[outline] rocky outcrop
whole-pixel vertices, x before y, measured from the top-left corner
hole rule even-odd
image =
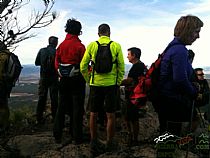
[[[8,157],[9,157],[10,153],[11,152],[6,151],[0,144],[0,156],[1,158]]]
[[[25,157],[34,155],[39,152],[43,150],[51,149],[55,150],[56,149],[56,145],[54,144],[54,140],[52,136],[51,132],[43,132],[45,133],[30,135],[22,135],[16,136],[10,139],[7,144],[10,148],[17,150],[21,156]]]
[[[43,127],[40,127],[41,130],[36,131],[37,129],[33,131],[30,135],[22,134],[24,135],[18,135],[10,138],[6,145],[7,150],[0,146],[0,157],[10,157],[11,154],[13,157],[46,158],[87,158],[90,156],[89,149],[89,140],[87,139],[83,144],[77,145],[72,144],[70,138],[68,128],[64,128],[64,136],[61,144],[56,144],[53,137],[52,132],[52,124],[49,120]],[[159,125],[157,113],[155,113],[150,102],[145,108],[146,113],[143,113],[141,118],[139,119],[140,129],[139,134],[140,142],[139,146],[129,147],[127,146],[126,141],[128,136],[125,128],[124,127],[124,121],[120,116],[117,120],[118,127],[116,133],[116,140],[118,143],[118,149],[114,152],[107,152],[98,156],[97,158],[138,158],[142,157],[147,158],[156,158],[156,152],[154,138],[158,137],[158,131]],[[185,158],[186,150],[177,150],[176,155],[180,158]],[[100,138],[105,144],[106,131],[99,131]],[[89,137],[89,130],[88,123],[86,123],[84,129],[84,134]],[[190,152],[188,154],[188,158],[198,158],[198,156]]]
[[[44,158],[89,158],[90,155],[89,150],[89,144],[87,143],[79,145],[67,144],[69,145],[64,146],[56,144],[55,144],[49,136],[40,135],[26,136],[22,135],[24,136],[18,136],[14,138],[13,138],[12,144],[7,144],[13,146],[14,144],[13,143],[16,143],[16,148],[18,148],[20,152],[20,157],[25,157]],[[156,151],[153,146],[148,144],[128,148],[130,147],[123,146],[121,143],[119,151],[113,152],[108,152],[100,155],[96,158],[138,158],[142,157],[149,158],[155,158],[156,156]],[[176,154],[179,158],[185,158],[186,152],[187,151],[183,151],[179,150]],[[198,156],[190,152],[189,151],[188,158],[198,158]]]
[[[75,145],[70,142],[72,141],[66,141],[69,139],[68,136],[65,136],[62,144],[56,144],[52,135],[51,130],[46,132],[36,133],[36,132],[32,135],[22,135],[16,136],[12,138],[7,142],[7,146],[14,151],[18,152],[19,157],[23,157],[46,158],[87,158],[90,156],[89,149],[89,140],[80,145]],[[138,158],[142,157],[149,158],[156,158],[156,151],[153,139],[158,128],[157,115],[153,113],[149,113],[145,115],[145,117],[140,119],[140,127],[141,125],[140,133],[140,137],[142,141],[139,146],[129,147],[123,142],[124,137],[121,133],[121,130],[117,132],[116,137],[117,142],[118,140],[118,150],[114,152],[108,152],[100,155],[96,158]],[[185,157],[186,151],[179,151],[178,154],[180,158]],[[1,156],[3,154],[9,155],[8,152],[0,148],[1,152]],[[197,158],[196,155],[189,152],[189,158]],[[100,131],[100,135],[105,135],[105,131]]]
[[[57,158],[62,157],[68,158],[81,157],[86,158],[84,157],[89,157],[89,140],[80,145],[73,145],[69,140],[67,142],[68,136],[64,137],[63,144],[56,144],[52,135],[52,129],[48,128],[48,131],[43,131],[39,133],[34,132],[34,134],[28,135],[19,135],[12,138],[7,142],[7,146],[12,149],[19,152],[18,154],[23,157],[31,157],[46,158],[53,157]],[[155,149],[148,143],[148,145],[143,144],[137,147],[129,148],[126,146],[125,135],[123,135],[123,131],[126,132],[124,128],[120,127],[117,131],[116,136],[116,141],[118,142],[119,148],[118,152],[109,153],[105,153],[98,157],[139,157],[142,155],[148,157],[154,157],[155,153]],[[154,136],[158,129],[159,124],[158,123],[157,114],[153,112],[149,112],[145,114],[144,113],[144,117],[140,118],[139,122],[140,126],[140,131],[139,136],[140,140],[144,141],[144,142],[153,140]],[[100,138],[105,140],[106,131],[100,131]],[[124,120],[121,119],[117,122],[123,126]],[[89,132],[88,126],[86,126],[84,131]]]
[[[151,141],[149,142],[153,141],[153,139],[157,136],[158,136],[159,132],[158,134],[159,124],[158,117],[157,113],[153,112],[150,112],[146,113],[144,117],[139,119],[139,138],[140,140],[145,142],[146,141]]]

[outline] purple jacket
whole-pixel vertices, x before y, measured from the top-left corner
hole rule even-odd
[[[169,45],[173,44],[166,52],[161,62],[160,74],[160,78],[158,86],[159,86],[160,94],[167,97],[179,98],[180,96],[185,95],[192,97],[196,96],[197,92],[196,86],[195,88],[192,83],[194,73],[192,72],[194,71],[190,62],[188,58],[188,51],[184,44],[183,44],[176,38],[174,38],[172,42],[169,43]]]

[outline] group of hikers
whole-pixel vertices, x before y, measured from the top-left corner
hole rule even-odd
[[[37,121],[38,124],[45,124],[44,114],[49,89],[51,101],[51,110],[53,121],[53,134],[56,143],[61,143],[63,139],[63,129],[65,125],[65,115],[68,114],[70,118],[70,127],[69,129],[73,144],[83,144],[83,117],[85,113],[84,105],[86,84],[90,87],[88,106],[90,113],[89,123],[90,133],[90,151],[93,155],[97,155],[105,151],[112,151],[117,145],[115,134],[116,117],[115,113],[118,108],[119,90],[119,86],[125,86],[126,110],[124,117],[130,137],[129,145],[139,145],[139,108],[130,102],[130,96],[138,82],[139,76],[145,75],[147,68],[144,63],[140,60],[141,54],[141,49],[137,47],[132,47],[127,50],[127,57],[132,66],[126,78],[124,78],[125,70],[125,66],[122,49],[120,44],[110,39],[110,26],[104,23],[98,26],[98,33],[99,39],[90,43],[86,48],[79,38],[82,32],[82,26],[80,22],[73,18],[67,20],[65,27],[66,37],[57,48],[58,38],[54,36],[49,36],[49,45],[39,50],[35,61],[35,65],[40,66],[40,77],[38,93],[39,97],[36,111]],[[203,104],[208,104],[209,98],[209,89],[207,81],[204,78],[204,73],[202,68],[193,69],[192,64],[192,56],[186,46],[191,44],[198,38],[203,23],[197,16],[190,15],[180,17],[174,29],[174,39],[168,44],[166,52],[161,61],[160,71],[158,83],[158,100],[154,103],[157,108],[156,111],[158,115],[160,126],[160,135],[167,131],[174,135],[181,136],[182,122],[190,122],[198,117],[194,104],[200,104],[199,101]],[[97,133],[97,119],[101,111],[104,111],[106,116],[106,143],[104,147],[99,140]],[[7,94],[1,89],[4,85],[0,82],[1,91],[0,92],[0,107],[4,106],[8,107]],[[147,100],[142,100],[142,106],[146,105]],[[48,68],[53,60],[52,68]],[[110,57],[103,57],[110,53]],[[206,98],[205,102],[202,98]]]

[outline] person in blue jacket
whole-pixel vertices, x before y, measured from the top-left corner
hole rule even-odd
[[[166,52],[161,62],[160,72],[160,76],[158,84],[159,90],[159,107],[158,111],[160,126],[160,133],[169,132],[175,135],[179,136],[181,133],[182,122],[190,122],[196,114],[193,105],[193,101],[197,96],[199,88],[195,83],[195,79],[191,62],[188,57],[188,49],[185,47],[192,44],[195,40],[199,38],[200,31],[204,24],[198,17],[191,15],[183,16],[178,20],[174,30],[174,39],[168,45],[172,45]]]

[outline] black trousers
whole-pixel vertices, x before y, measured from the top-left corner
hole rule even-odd
[[[9,119],[10,113],[8,103],[8,92],[6,82],[0,81],[0,132],[6,129],[9,125]]]
[[[159,116],[160,130],[161,133],[168,132],[175,135],[180,136],[181,132],[182,121],[183,122],[190,122],[192,118],[193,118],[196,116],[196,112],[194,108],[193,106],[192,108],[192,99],[191,99],[188,97],[183,96],[175,98],[171,98],[164,96],[160,96],[159,99],[158,108],[157,112]]]
[[[70,77],[72,78],[67,77],[61,78],[59,84],[59,103],[58,108],[55,119],[53,130],[53,134],[56,139],[60,139],[62,136],[62,131],[64,127],[65,121],[65,114],[69,114],[70,118],[70,132],[72,139],[76,141],[76,142],[80,142],[82,141],[83,133],[83,128],[82,130],[83,124],[84,107],[85,91],[85,81],[83,77],[81,76],[77,76],[75,77]]]
[[[196,113],[192,105],[192,99],[186,96],[182,96],[180,95],[175,98],[171,98],[164,96],[160,96],[159,98],[159,102],[157,106],[157,112],[159,117],[160,129],[160,135],[166,134],[166,132],[171,134],[175,136],[171,137],[170,137],[166,139],[162,142],[158,142],[158,144],[156,144],[157,158],[162,158],[166,157],[170,158],[177,157],[175,154],[176,149],[180,147],[179,146],[176,140],[183,136],[182,133],[182,123],[185,122],[190,122],[192,118],[196,117]],[[189,131],[189,135],[190,133],[192,131]],[[186,136],[185,134],[184,137]]]
[[[37,117],[37,122],[42,121],[43,117],[43,112],[45,111],[47,100],[48,94],[48,90],[49,90],[51,102],[51,111],[53,119],[55,118],[56,113],[58,105],[58,79],[56,78],[45,78],[41,77],[39,83],[39,88],[38,92],[39,98],[36,111]]]

